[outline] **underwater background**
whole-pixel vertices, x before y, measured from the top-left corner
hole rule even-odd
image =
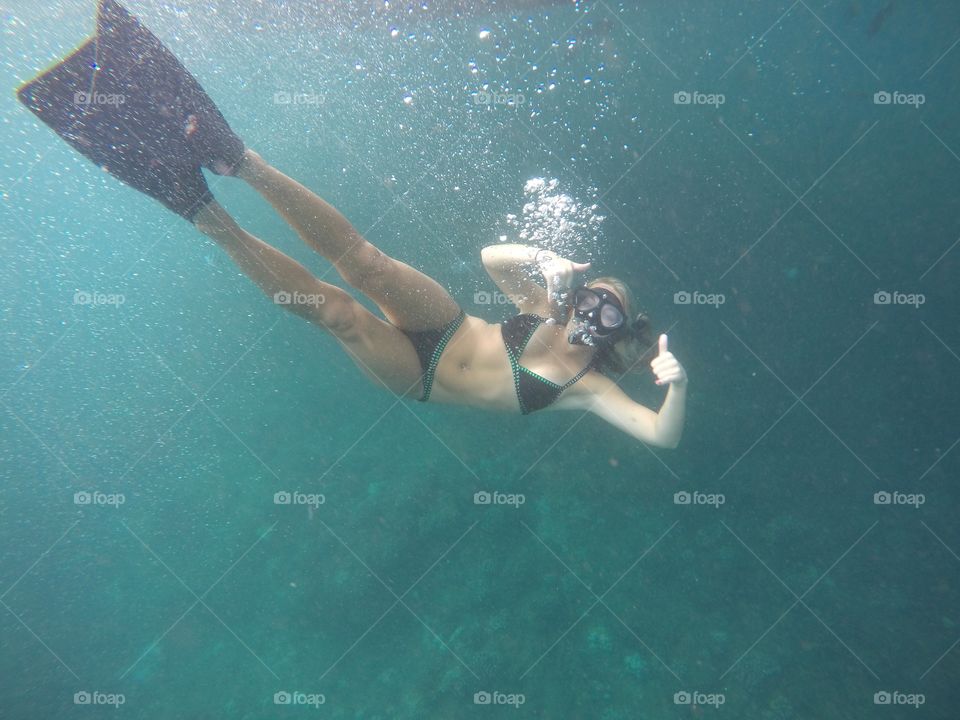
[[[510,316],[480,265],[480,248],[499,241],[542,242],[628,281],[690,376],[687,428],[678,450],[650,449],[593,417],[551,412],[527,417],[400,400],[369,385],[332,338],[274,306],[196,229],[87,162],[17,103],[15,89],[72,50],[94,28],[95,2],[0,2],[5,92],[0,105],[0,718],[690,718],[956,718],[960,713],[960,535],[957,480],[960,467],[960,247],[960,4],[877,0],[753,2],[232,2],[135,0],[126,4],[191,69],[250,148],[336,205],[372,243],[440,280],[468,312],[496,322]],[[246,228],[341,286],[329,263],[309,251],[264,201],[232,179],[208,176],[215,194]],[[664,394],[646,373],[622,381],[631,396],[656,409]],[[510,505],[475,502],[482,492],[522,496]]]

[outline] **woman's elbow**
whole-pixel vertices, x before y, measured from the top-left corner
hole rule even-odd
[[[680,434],[675,436],[667,437],[656,437],[651,441],[646,444],[665,449],[676,449],[680,442],[681,438]]]

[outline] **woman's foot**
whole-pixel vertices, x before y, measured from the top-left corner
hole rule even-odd
[[[266,164],[262,157],[253,150],[248,148],[245,152],[241,160],[234,166],[232,175],[247,182],[251,182],[258,176],[259,172]]]
[[[218,160],[213,163],[211,170],[218,175],[229,176],[234,176],[234,170],[236,166],[231,166],[226,162]]]
[[[245,167],[254,162],[260,160],[260,156],[248,148],[244,152],[243,156],[236,162],[232,164],[222,160],[215,160],[210,168],[215,174],[227,176],[240,177]]]

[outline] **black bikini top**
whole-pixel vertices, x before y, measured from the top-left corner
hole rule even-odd
[[[582,378],[591,369],[592,363],[588,365],[565,384],[560,385],[545,378],[520,365],[519,361],[526,346],[536,330],[546,319],[533,314],[519,314],[501,324],[501,332],[511,366],[517,397],[522,414],[528,414],[546,407],[555,402],[562,392]]]

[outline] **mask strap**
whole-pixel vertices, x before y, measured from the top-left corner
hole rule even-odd
[[[643,312],[639,312],[630,327],[632,335],[638,339],[640,338],[640,334],[645,328],[649,326],[649,317]]]

